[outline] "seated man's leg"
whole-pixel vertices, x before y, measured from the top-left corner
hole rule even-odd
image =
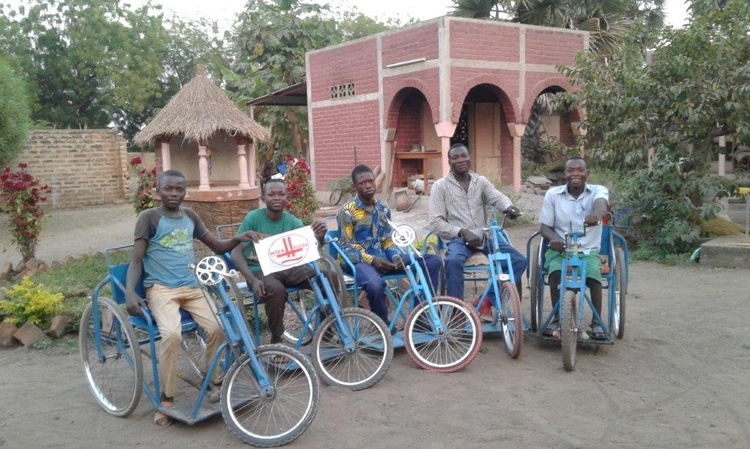
[[[438,290],[440,278],[440,271],[443,265],[442,260],[439,256],[432,254],[425,254],[423,259],[419,261],[422,269],[427,275],[430,282],[433,295],[438,295]]]
[[[284,330],[284,325],[283,321],[287,295],[286,290],[284,285],[277,275],[279,273],[274,273],[267,276],[257,275],[264,283],[267,295],[265,304],[265,308],[268,319],[271,336],[270,343],[281,343]]]
[[[446,295],[464,300],[464,262],[477,250],[467,247],[463,238],[455,238],[448,243],[445,257]]]
[[[552,305],[553,310],[559,300],[560,296],[559,286],[561,279],[561,272],[559,269],[549,274],[548,279]]]
[[[220,325],[216,316],[213,302],[207,301],[200,288],[196,288],[184,287],[183,299],[181,307],[190,313],[197,324],[199,325],[206,335],[206,352],[204,372],[208,372],[208,369],[219,346],[224,340],[223,330]],[[213,383],[217,383],[220,375],[217,368],[213,373],[212,380]]]
[[[158,351],[158,359],[162,398],[173,401],[177,374],[177,358],[181,340],[181,320],[179,311],[180,303],[180,294],[179,289],[172,289],[156,284],[146,290],[146,296],[149,309],[156,322],[161,338]]]
[[[388,313],[385,301],[385,293],[386,283],[382,276],[372,265],[364,263],[359,263],[355,265],[356,271],[356,283],[366,292],[371,311],[381,318],[388,325]]]

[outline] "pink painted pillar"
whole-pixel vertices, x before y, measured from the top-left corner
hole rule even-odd
[[[210,190],[209,178],[208,169],[207,150],[207,146],[206,142],[199,142],[199,171],[200,177],[199,190]]]
[[[160,142],[160,148],[162,163],[162,171],[166,171],[171,169],[170,141],[169,139],[161,139]]]
[[[254,141],[250,140],[247,146],[248,156],[248,160],[246,170],[248,173],[248,182],[251,187],[255,185],[256,181],[255,177],[256,171],[256,157]]]
[[[243,137],[236,137],[237,148],[238,158],[239,178],[240,176],[239,184],[239,188],[246,189],[251,187],[248,181],[248,169],[246,153],[247,139]]]
[[[507,125],[510,133],[513,139],[513,158],[512,162],[513,166],[512,173],[512,185],[514,193],[520,193],[521,189],[521,162],[522,158],[521,153],[521,139],[524,133],[526,123],[508,123]],[[503,165],[504,161],[502,161]]]
[[[435,125],[436,133],[441,142],[442,162],[442,177],[447,176],[450,171],[448,156],[448,152],[451,145],[450,140],[454,133],[457,125],[456,123],[448,122],[442,122]]]

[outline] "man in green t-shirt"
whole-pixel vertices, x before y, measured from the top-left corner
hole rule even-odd
[[[310,288],[309,279],[315,275],[314,268],[306,265],[296,267],[264,276],[261,270],[253,243],[264,238],[303,227],[302,221],[285,211],[288,201],[288,193],[283,179],[270,179],[264,186],[263,198],[266,208],[249,211],[237,232],[238,235],[248,232],[253,241],[239,245],[232,250],[231,259],[234,265],[244,276],[255,297],[264,303],[271,333],[270,343],[279,343],[284,332],[283,316],[287,297],[286,287]],[[325,224],[319,221],[313,224],[312,228],[321,246],[327,229]],[[330,281],[334,278],[330,272],[324,272]]]

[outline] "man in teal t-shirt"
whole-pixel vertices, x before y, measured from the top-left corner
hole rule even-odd
[[[181,207],[186,194],[185,178],[179,171],[167,170],[158,177],[157,190],[162,203],[159,207],[146,210],[139,214],[135,227],[133,252],[126,279],[126,309],[130,315],[136,316],[141,314],[142,301],[134,290],[142,277],[148,307],[158,326],[160,337],[158,356],[161,392],[161,408],[165,409],[174,406],[177,375],[177,357],[181,342],[181,327],[180,308],[190,312],[193,318],[204,331],[207,340],[204,373],[223,339],[223,332],[194,275],[187,265],[194,262],[193,239],[200,240],[216,253],[223,253],[235,247],[242,241],[250,241],[250,235],[240,234],[230,240],[217,240],[206,228],[195,211]],[[156,410],[153,423],[162,426],[169,425],[172,420],[163,410]],[[218,399],[218,390],[212,388],[208,397]],[[213,381],[218,382],[218,374],[215,370]]]
[[[261,271],[253,242],[257,242],[263,238],[300,228],[304,226],[300,220],[284,210],[288,202],[288,192],[282,179],[270,179],[264,186],[263,198],[266,208],[249,211],[237,232],[239,235],[248,231],[253,241],[235,247],[231,254],[231,259],[235,266],[244,276],[255,297],[264,302],[271,332],[271,343],[279,343],[284,332],[283,316],[287,298],[286,287],[294,287],[309,288],[309,280],[315,273],[313,268],[306,265],[295,267],[265,276]],[[326,232],[326,225],[319,221],[311,226],[321,246]],[[333,276],[330,272],[324,272],[332,283]]]

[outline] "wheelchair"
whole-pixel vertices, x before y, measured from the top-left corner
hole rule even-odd
[[[530,327],[542,341],[557,341],[559,338],[544,335],[544,329],[556,320],[560,323],[560,341],[563,347],[563,358],[564,366],[567,371],[573,370],[577,362],[577,344],[612,345],[618,339],[623,339],[625,330],[625,310],[629,272],[629,254],[627,242],[613,227],[611,223],[612,213],[608,213],[602,221],[602,237],[599,257],[603,259],[602,268],[602,315],[596,312],[586,287],[586,263],[579,258],[579,241],[584,235],[585,230],[582,225],[566,234],[565,257],[561,273],[560,297],[555,307],[545,306],[545,286],[549,285],[548,274],[545,269],[545,254],[548,249],[548,242],[542,238],[540,230],[533,234],[527,242],[527,254],[530,262],[527,277],[530,288]],[[592,322],[602,327],[607,338],[597,339],[589,338],[583,328],[584,317],[590,317]]]
[[[416,236],[412,226],[389,223],[392,230],[392,238],[396,246],[401,249],[405,272],[383,275],[384,280],[395,288],[386,288],[385,292],[390,316],[389,328],[394,334],[394,345],[406,348],[407,353],[418,366],[429,371],[444,373],[455,372],[469,365],[478,353],[481,346],[482,336],[478,317],[471,307],[467,307],[463,301],[445,296],[434,296],[428,279],[418,260],[422,255],[412,246]],[[338,242],[339,232],[330,226],[327,238],[330,253],[338,257],[349,267],[351,272],[356,274],[356,266],[346,255]],[[353,275],[347,280],[347,287],[351,292],[358,308],[359,288]]]
[[[179,390],[180,399],[173,407],[161,408],[156,342],[160,340],[158,327],[143,300],[140,316],[130,317],[125,310],[125,282],[128,264],[115,262],[115,255],[131,247],[127,246],[105,250],[109,273],[95,288],[82,316],[79,333],[80,353],[87,383],[96,400],[105,411],[115,416],[126,417],[136,409],[143,391],[157,410],[172,418],[191,425],[221,413],[230,430],[245,443],[265,447],[287,444],[300,436],[312,423],[319,405],[319,382],[317,374],[308,359],[294,349],[281,345],[255,346],[245,323],[226,291],[239,291],[220,257],[210,256],[200,261],[194,269],[207,301],[213,302],[225,339],[207,366],[206,372],[201,370],[205,340],[201,330],[189,314],[182,310],[182,347],[190,362],[187,372],[179,372],[178,377],[197,390],[197,396],[194,392]],[[225,373],[218,403],[206,401],[212,375],[219,368]],[[150,359],[151,377],[144,376],[143,355]],[[141,283],[135,291],[141,298],[146,297]],[[103,296],[107,289],[112,298]]]
[[[320,375],[327,384],[358,391],[369,388],[377,383],[385,376],[392,362],[394,346],[386,325],[379,317],[367,310],[343,307],[346,302],[345,282],[339,265],[326,254],[322,254],[319,260],[308,265],[314,269],[314,273],[309,280],[310,289],[295,287],[287,288],[287,299],[284,321],[285,332],[281,337],[296,349],[309,356]],[[235,294],[239,304],[244,304],[240,311],[247,318],[245,309],[251,307],[255,342],[259,344],[262,334],[259,301],[255,301],[246,283],[242,282]],[[334,287],[322,271],[330,270],[336,280]],[[228,227],[238,228],[239,224],[220,226],[216,233],[223,231]],[[223,254],[228,266],[232,266],[229,254]]]

